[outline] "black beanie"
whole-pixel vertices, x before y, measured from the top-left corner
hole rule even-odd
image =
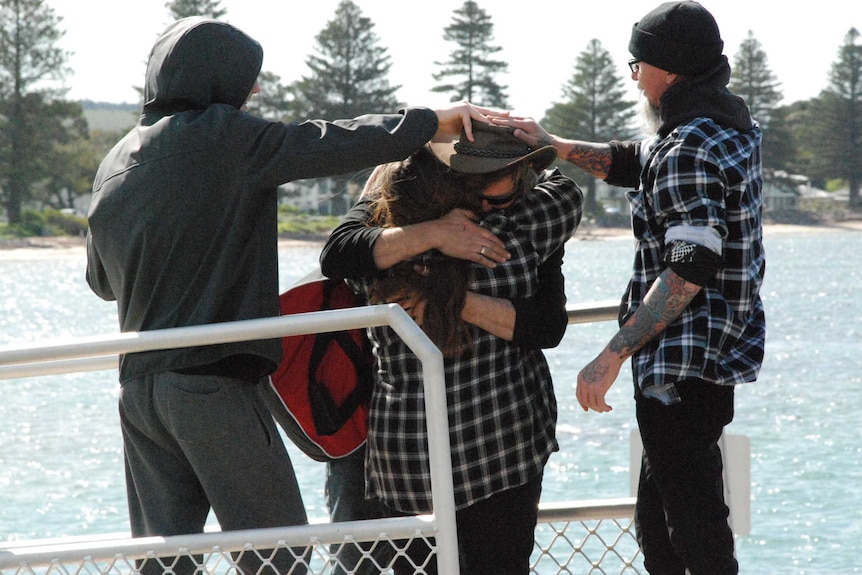
[[[695,1],[664,2],[633,25],[629,49],[634,58],[669,72],[684,75],[697,75],[706,71],[718,63],[723,49],[723,42],[715,19],[705,8]]]

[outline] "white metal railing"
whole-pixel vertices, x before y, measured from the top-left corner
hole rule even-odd
[[[422,533],[434,537],[437,543],[437,561],[442,573],[459,574],[457,542],[445,388],[442,354],[400,306],[389,304],[217,324],[59,340],[51,343],[2,347],[0,351],[1,377],[8,378],[40,374],[103,369],[109,363],[115,368],[117,354],[289,336],[386,325],[394,329],[421,361],[423,369],[431,476],[433,514],[430,521],[421,520]],[[278,537],[289,544],[341,543],[343,524],[308,526],[278,529]],[[412,536],[417,526],[415,521],[391,522],[390,535]],[[0,569],[20,564],[21,549],[8,549],[0,553]],[[188,547],[194,539],[170,537],[158,544],[174,550]],[[241,551],[247,540],[240,535],[235,548],[219,543],[221,550]],[[138,540],[130,543],[137,551],[125,549],[134,553],[144,552]],[[108,544],[103,548],[113,556],[115,545]],[[39,562],[50,559],[38,553],[34,558]],[[157,543],[151,540],[142,545]],[[56,547],[49,552],[60,552]],[[228,537],[224,532],[218,538]],[[396,531],[401,526],[405,531]]]
[[[603,301],[584,304],[574,305],[567,306],[568,322],[569,325],[576,324],[616,320],[618,317],[620,305],[618,301]]]
[[[194,346],[386,325],[393,328],[422,362],[426,398],[433,508],[432,515],[339,523],[318,522],[312,525],[167,537],[129,538],[123,535],[0,543],[0,575],[42,573],[135,573],[135,560],[152,557],[191,555],[204,556],[202,567],[206,571],[239,573],[235,554],[263,549],[302,548],[321,550],[309,560],[309,573],[328,573],[334,561],[323,557],[328,545],[348,542],[384,540],[398,550],[395,540],[434,537],[440,573],[458,575],[457,542],[442,354],[398,305],[380,305],[219,324],[61,340],[39,344],[0,347],[0,379],[6,379],[117,368],[117,354]],[[555,573],[571,573],[572,557],[578,553],[590,573],[604,573],[603,561],[616,560],[613,572],[638,574],[638,550],[631,528],[634,499],[541,504],[538,521],[551,527],[549,536],[537,539],[532,568],[535,573],[548,573],[541,561],[550,558]],[[617,319],[618,303],[603,303],[568,307],[569,324]],[[587,535],[579,540],[566,531],[579,524]],[[602,535],[603,522],[611,520],[613,536]],[[557,553],[570,555],[560,563]],[[593,541],[598,541],[594,550],[587,550]]]

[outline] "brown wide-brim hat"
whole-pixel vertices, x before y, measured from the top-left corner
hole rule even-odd
[[[467,174],[481,174],[495,172],[524,161],[529,162],[537,173],[547,168],[557,157],[555,146],[549,145],[535,149],[513,135],[513,129],[474,120],[472,124],[474,142],[469,141],[463,128],[460,137],[457,141],[430,144],[432,150],[439,159],[454,171]]]

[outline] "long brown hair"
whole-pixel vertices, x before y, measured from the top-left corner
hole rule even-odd
[[[429,337],[447,357],[462,353],[470,344],[467,328],[461,319],[467,288],[471,280],[471,262],[445,256],[435,250],[398,264],[387,270],[387,275],[373,281],[369,294],[369,303],[383,303],[411,296],[424,299],[425,307],[422,328]],[[454,173],[424,147],[406,160],[381,167],[369,183],[365,192],[375,199],[371,224],[383,227],[399,227],[439,218],[458,207],[476,211],[481,207],[475,191],[466,187],[463,176]]]

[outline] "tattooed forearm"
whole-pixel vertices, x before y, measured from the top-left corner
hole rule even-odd
[[[656,281],[645,297],[643,306],[649,309],[656,323],[661,325],[663,329],[677,318],[700,290],[700,286],[688,282],[669,270],[666,270]]]
[[[596,177],[606,177],[611,164],[611,149],[609,145],[584,142],[577,142],[571,149],[567,155],[566,160],[591,174]]]
[[[597,361],[593,361],[584,368],[579,376],[581,378],[588,382],[594,382],[599,381],[607,375],[609,371],[607,366]]]
[[[646,296],[643,303],[629,320],[612,339],[608,349],[625,357],[629,357],[654,337],[666,329],[668,325],[675,321],[700,290],[700,286],[687,282],[668,269],[656,280]]]
[[[539,135],[537,139],[537,143],[538,147],[541,147],[549,145],[554,145],[554,142],[550,135],[546,132],[540,135]]]

